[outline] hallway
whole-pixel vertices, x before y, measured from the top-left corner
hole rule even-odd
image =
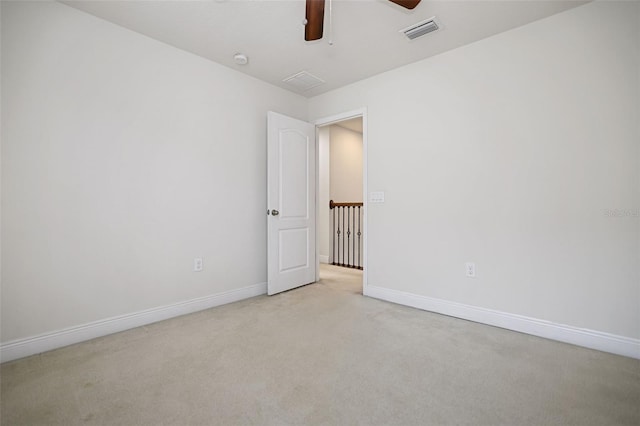
[[[363,294],[363,271],[356,269],[337,266],[321,263],[320,266],[320,280],[317,284],[326,285],[335,290],[346,291],[353,294]]]

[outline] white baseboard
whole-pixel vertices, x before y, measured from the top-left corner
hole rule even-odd
[[[385,288],[368,285],[364,289],[364,294],[371,297],[420,309],[515,331],[602,351],[634,358],[640,359],[640,340],[587,329],[579,328],[509,313],[438,299],[413,294]]]
[[[266,294],[266,282],[250,286],[173,304],[98,321],[32,337],[0,344],[0,361],[5,362],[55,349],[122,331],[183,315],[261,295]]]
[[[327,255],[319,255],[319,262],[322,263],[328,264],[329,262],[329,256]]]

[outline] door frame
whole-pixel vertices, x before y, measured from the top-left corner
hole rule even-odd
[[[364,209],[363,216],[363,294],[367,294],[368,278],[368,178],[368,126],[367,111],[366,106],[358,109],[344,112],[337,114],[317,119],[313,123],[316,128],[316,142],[315,146],[316,152],[316,248],[316,281],[319,281],[319,241],[318,234],[319,230],[318,223],[320,205],[319,200],[319,132],[318,128],[355,118],[361,117],[363,121],[363,132],[362,136],[363,148],[363,166],[362,170],[363,176],[363,205]]]

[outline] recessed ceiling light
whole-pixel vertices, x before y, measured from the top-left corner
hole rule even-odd
[[[248,62],[248,58],[245,54],[239,53],[238,53],[234,55],[234,61],[239,65],[246,65]]]

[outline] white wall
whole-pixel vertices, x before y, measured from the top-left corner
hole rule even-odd
[[[266,282],[266,111],[272,110],[306,120],[307,100],[234,71],[54,2],[2,2],[2,342],[10,341],[108,318],[255,285]],[[192,273],[193,257],[204,257],[204,272]]]
[[[362,202],[363,194],[363,185],[362,176],[363,158],[362,154],[363,150],[362,134],[333,124],[330,128],[330,139],[331,143],[330,156],[330,198],[336,202]]]
[[[311,120],[363,107],[368,111],[368,190],[386,192],[386,203],[368,205],[368,285],[393,291],[483,308],[636,339],[640,338],[640,190],[640,87],[640,4],[636,2],[595,2],[310,99]],[[470,260],[477,264],[477,279],[464,276],[464,263]],[[627,212],[623,217],[610,217],[608,210]]]

